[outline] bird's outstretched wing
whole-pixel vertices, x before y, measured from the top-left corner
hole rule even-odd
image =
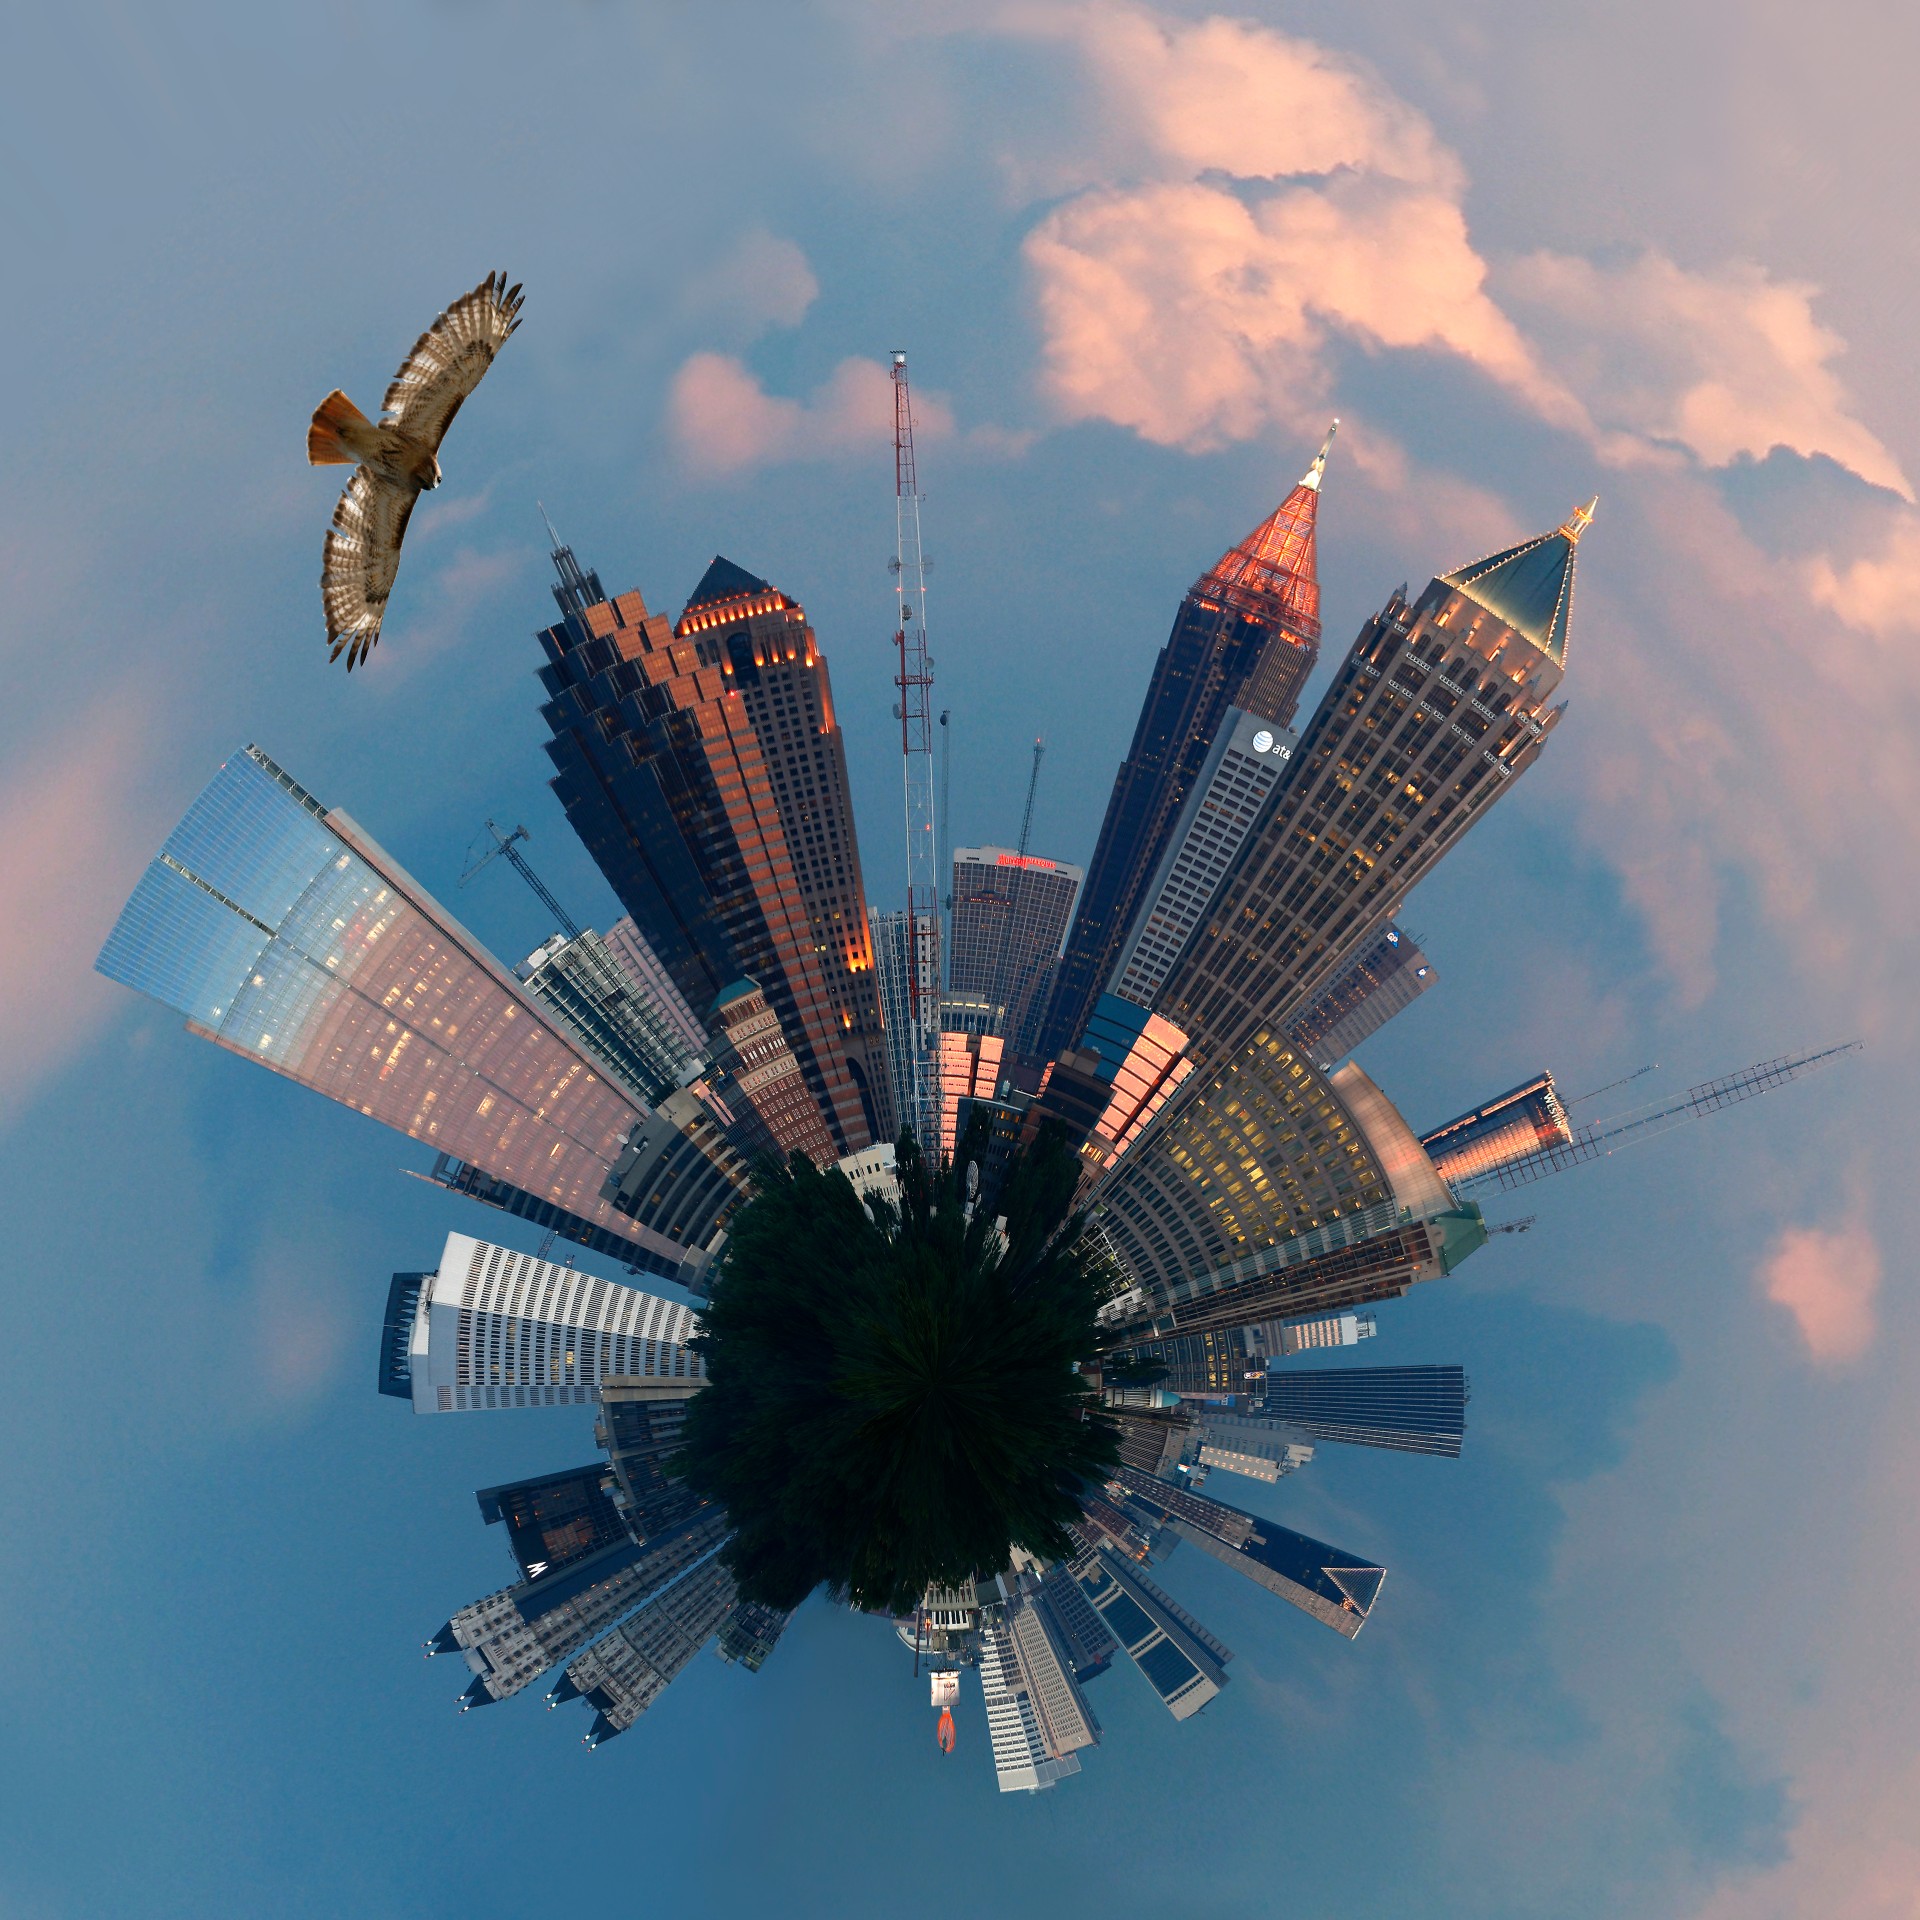
[[[476,388],[504,342],[518,326],[522,295],[518,283],[509,289],[504,274],[491,273],[477,288],[450,306],[418,340],[389,387],[383,403],[383,424],[395,426],[430,450],[435,450],[464,400]]]
[[[331,661],[346,649],[349,672],[368,656],[377,643],[387,602],[397,573],[403,535],[418,494],[412,489],[379,479],[363,466],[357,470],[341,497],[324,543],[321,583]]]

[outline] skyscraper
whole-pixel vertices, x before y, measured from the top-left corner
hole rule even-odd
[[[1201,1079],[1208,1081],[1262,1032],[1286,1028],[1385,924],[1414,885],[1535,759],[1563,709],[1549,705],[1564,674],[1578,542],[1591,517],[1589,505],[1552,531],[1435,579],[1411,606],[1400,591],[1362,631],[1306,730],[1273,806],[1172,975],[1158,1008],[1192,1035]]]
[[[1416,942],[1401,929],[1391,923],[1348,963],[1292,1025],[1290,1036],[1323,1071],[1349,1054],[1434,983],[1434,968]]]
[[[525,1581],[565,1569],[608,1546],[627,1540],[629,1532],[613,1494],[613,1474],[604,1459],[587,1465],[478,1491],[476,1498],[484,1522],[504,1525],[512,1555]]]
[[[435,1275],[396,1275],[388,1322],[403,1318],[402,1289],[412,1290],[415,1307],[404,1378],[416,1413],[593,1403],[602,1378],[629,1375],[695,1383],[704,1377],[698,1356],[688,1349],[698,1323],[689,1307],[581,1272],[452,1232]],[[402,1383],[396,1367],[390,1385],[383,1371],[382,1390],[397,1393]]]
[[[926,1062],[927,1082],[931,1088],[935,1071],[933,1061],[941,1028],[939,984],[941,975],[938,915],[924,912],[919,917],[918,946],[909,953],[907,911],[869,912],[877,982],[887,1039],[890,1080],[896,1091],[897,1124],[925,1131],[909,1111],[910,1101],[904,1090],[914,1086],[914,1055],[911,1043],[912,979],[931,983],[933,990],[922,1003],[925,1009],[919,1036],[920,1058]],[[997,1024],[993,1028],[969,1027],[965,1031],[999,1031]]]
[[[838,1158],[825,1126],[775,1014],[757,982],[743,978],[721,991],[707,1017],[714,1039],[714,1090],[737,1118],[736,1143],[749,1153],[771,1152],[782,1164],[793,1151],[803,1153],[822,1169]]]
[[[659,1697],[721,1626],[737,1597],[733,1576],[717,1556],[709,1557],[640,1608],[629,1620],[571,1662],[563,1678],[548,1695],[549,1708],[579,1696],[597,1713],[584,1742],[591,1750],[631,1726]]]
[[[1255,714],[1230,707],[1169,834],[1159,865],[1141,893],[1135,916],[1120,948],[1110,992],[1150,1008],[1241,849],[1258,824],[1298,743],[1292,733]]]
[[[674,1273],[700,1260],[700,1244],[675,1241],[619,1211],[605,1192],[612,1167],[648,1110],[529,998],[487,951],[344,812],[324,808],[255,747],[224,763],[147,869],[102,950],[97,969],[186,1015],[188,1030],[353,1108],[481,1172],[493,1184],[552,1210],[563,1231],[590,1229],[630,1248],[630,1259]]]
[[[724,1660],[742,1665],[748,1672],[758,1672],[774,1648],[792,1616],[791,1610],[777,1609],[758,1602],[737,1600],[721,1625],[716,1643],[716,1653]]]
[[[1266,1416],[1317,1440],[1455,1457],[1461,1452],[1468,1388],[1463,1370],[1457,1365],[1314,1369],[1278,1366],[1266,1376],[1262,1404]]]
[[[870,1143],[860,1096],[844,1055],[848,1034],[829,988],[827,960],[815,933],[799,868],[776,791],[773,767],[735,683],[730,630],[717,625],[682,638],[634,592],[576,609],[541,634],[554,791],[609,884],[691,1006],[702,1010],[738,978],[755,979],[768,996],[839,1153]]]
[[[939,1035],[936,1063],[939,1125],[938,1154],[941,1159],[952,1159],[964,1123],[964,1109],[969,1102],[994,1099],[1003,1062],[1003,1042],[995,1036],[971,1036],[956,1033]]]
[[[795,882],[822,970],[846,1069],[858,1089],[870,1140],[892,1140],[898,1126],[841,729],[836,717],[826,661],[801,605],[765,582],[717,555],[674,628],[680,641],[718,635],[726,651],[722,667],[758,738],[793,863]]]
[[[1006,1007],[1004,1036],[1011,1052],[1025,1057],[1036,1052],[1038,1024],[1044,1012],[1037,995],[1059,953],[1082,877],[1081,868],[999,847],[957,848],[953,852],[948,988],[956,995],[982,998]]]
[[[1224,1688],[1229,1651],[1197,1625],[1131,1563],[1105,1550],[1092,1550],[1075,1559],[1072,1567],[1085,1595],[1119,1645],[1123,1647],[1177,1721],[1200,1712]]]
[[[1422,1144],[1450,1182],[1488,1176],[1548,1146],[1568,1144],[1572,1139],[1572,1126],[1565,1107],[1558,1096],[1550,1070],[1422,1136]]]
[[[568,1659],[687,1568],[709,1555],[727,1536],[726,1515],[717,1509],[705,1508],[683,1524],[644,1543],[630,1539],[610,1545],[570,1565],[500,1591],[457,1612],[426,1645],[429,1654],[460,1652],[474,1677],[462,1699],[462,1710],[510,1698],[553,1666]]]
[[[1385,1570],[1265,1519],[1203,1496],[1122,1470],[1130,1495],[1164,1511],[1169,1526],[1182,1538],[1351,1640],[1365,1623],[1385,1578]]]
[[[1078,1753],[1099,1741],[1099,1729],[1074,1676],[1066,1647],[1052,1621],[1019,1582],[1010,1591],[1005,1575],[1000,1582],[1005,1603],[990,1612],[980,1628],[979,1659],[991,1742],[1000,1792],[1038,1791],[1079,1770]]]
[[[1041,1034],[1040,1051],[1050,1054],[1075,1040],[1097,994],[1108,985],[1146,889],[1158,870],[1170,833],[1232,705],[1281,729],[1290,725],[1317,656],[1320,627],[1315,541],[1318,499],[1328,451],[1325,445],[1307,473],[1271,516],[1197,580],[1180,605],[1169,640],[1158,658],[1129,752],[1117,773],[1084,892]]]
[[[591,929],[571,938],[557,932],[514,970],[530,995],[639,1100],[651,1103],[664,1097],[696,1067],[702,1054],[688,1049],[682,1031],[637,986],[605,941]]]
[[[670,1025],[679,1038],[680,1049],[689,1060],[703,1056],[709,1044],[706,1031],[665,966],[629,916],[623,916],[608,928],[603,941],[637,992],[649,1002],[656,1014]]]

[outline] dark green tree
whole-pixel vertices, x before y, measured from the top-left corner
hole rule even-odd
[[[952,1168],[930,1170],[909,1133],[898,1144],[901,1205],[868,1207],[838,1170],[820,1172],[802,1157],[763,1173],[759,1193],[737,1216],[700,1336],[710,1384],[690,1401],[682,1466],[692,1487],[726,1506],[737,1530],[727,1552],[744,1593],[771,1606],[793,1607],[819,1584],[862,1607],[906,1613],[930,1583],[957,1583],[1004,1568],[1014,1544],[1046,1557],[1065,1557],[1081,1490],[1118,1457],[1115,1429],[1073,1368],[1096,1353],[1096,1311],[1109,1277],[1071,1209],[1077,1156],[1052,1132],[1016,1160],[998,1208],[1007,1220],[1004,1251],[987,1207],[966,1204],[986,1145],[979,1129],[964,1138]]]

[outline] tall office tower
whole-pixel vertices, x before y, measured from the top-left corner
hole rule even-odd
[[[554,791],[609,884],[691,1006],[704,1009],[733,980],[750,976],[764,988],[841,1153],[869,1143],[858,1091],[844,1060],[845,1031],[835,1010],[765,751],[738,692],[726,634],[718,628],[683,640],[633,592],[574,611],[539,636],[549,664],[541,669]]]
[[[1314,1455],[1314,1446],[1280,1431],[1275,1424],[1260,1418],[1210,1407],[1206,1412],[1198,1455],[1200,1465],[1270,1484],[1309,1463]]]
[[[1037,1029],[1044,1012],[1036,993],[1060,950],[1083,875],[1081,868],[994,846],[953,850],[948,988],[956,996],[983,998],[1006,1007],[1004,1035],[1011,1053],[1024,1057],[1037,1053]]]
[[[1003,1043],[998,1037],[941,1033],[935,1058],[939,1121],[939,1154],[942,1160],[952,1159],[963,1124],[963,1104],[970,1101],[994,1099],[1003,1063]]]
[[[1409,891],[1535,759],[1563,709],[1549,706],[1564,673],[1578,540],[1592,516],[1589,505],[1553,531],[1433,580],[1414,604],[1399,591],[1361,632],[1307,729],[1273,805],[1169,979],[1158,1008],[1193,1035],[1201,1099],[1223,1090],[1217,1078],[1263,1033],[1285,1031],[1384,926]]]
[[[1095,1611],[1067,1563],[1055,1562],[1046,1569],[1034,1604],[1046,1611],[1075,1679],[1083,1682],[1108,1669],[1118,1644],[1101,1615]]]
[[[1167,1104],[1153,1128],[1107,1177],[1099,1192],[1095,1216],[1148,1301],[1170,1308],[1399,1227],[1460,1210],[1403,1118],[1355,1062],[1323,1077],[1299,1051],[1271,1032],[1261,1034],[1211,1082],[1210,1097],[1193,1098],[1197,1071]],[[1405,1289],[1410,1273],[1383,1293],[1332,1294],[1318,1288],[1317,1271],[1295,1277],[1303,1291],[1235,1295],[1236,1303],[1257,1307],[1234,1319],[1208,1318],[1207,1325],[1239,1325],[1363,1304]],[[1439,1247],[1421,1228],[1418,1265],[1431,1266]],[[1456,1240],[1449,1259],[1464,1258],[1465,1240]],[[1176,1321],[1186,1330],[1200,1330],[1190,1314]]]
[[[1468,1388],[1463,1370],[1455,1364],[1393,1367],[1320,1369],[1277,1368],[1266,1376],[1263,1405],[1265,1415],[1317,1440],[1455,1457],[1461,1453]]]
[[[396,1276],[388,1319],[404,1318],[403,1290],[411,1290],[416,1304],[406,1358],[406,1382],[416,1414],[514,1407],[590,1404],[607,1376],[643,1376],[695,1384],[704,1377],[700,1359],[687,1345],[699,1326],[688,1306],[453,1232],[448,1237],[437,1274]],[[401,1382],[383,1378],[383,1391],[398,1392]],[[383,1340],[383,1359],[393,1349]]]
[[[457,1612],[426,1645],[429,1654],[460,1652],[474,1677],[462,1701],[462,1710],[510,1698],[551,1667],[569,1659],[680,1573],[712,1552],[727,1536],[728,1524],[723,1511],[708,1507],[682,1525],[644,1543],[629,1539],[609,1546],[564,1568],[502,1590]]]
[[[1270,1358],[1286,1358],[1300,1352],[1351,1346],[1378,1333],[1375,1314],[1350,1312],[1307,1321],[1266,1323],[1254,1330]]]
[[[1202,1710],[1224,1687],[1230,1651],[1202,1629],[1132,1565],[1109,1551],[1082,1554],[1074,1563],[1075,1572],[1090,1603],[1177,1720],[1185,1720]]]
[[[630,1260],[676,1272],[699,1252],[623,1214],[603,1192],[612,1167],[647,1110],[530,999],[495,959],[340,809],[327,810],[251,746],[224,763],[144,874],[95,963],[100,971],[184,1013],[189,1029],[473,1167],[498,1190],[549,1211],[558,1230],[621,1244]]]
[[[1421,1137],[1423,1145],[1449,1182],[1488,1176],[1547,1146],[1570,1144],[1573,1130],[1565,1107],[1559,1099],[1551,1071],[1546,1072]]]
[[[599,1390],[600,1411],[594,1428],[595,1441],[606,1450],[615,1481],[611,1495],[633,1537],[645,1540],[682,1523],[702,1504],[678,1475],[676,1457],[682,1444],[686,1403],[704,1383],[704,1378],[676,1379],[630,1375],[604,1379]]]
[[[758,1602],[739,1600],[726,1617],[718,1633],[715,1652],[725,1661],[742,1665],[749,1672],[759,1672],[792,1617],[792,1610],[777,1609]]]
[[[1365,1623],[1385,1577],[1385,1570],[1267,1520],[1203,1496],[1142,1479],[1128,1492],[1167,1513],[1167,1524],[1182,1538],[1351,1640]]]
[[[625,1730],[652,1705],[720,1627],[737,1598],[733,1575],[716,1555],[709,1558],[651,1600],[621,1626],[573,1660],[548,1697],[549,1708],[579,1696],[597,1712],[584,1742],[591,1750]]]
[[[1000,1036],[1004,1030],[1006,1007],[981,996],[960,996],[948,994],[942,1000],[939,1009],[940,1033],[973,1036]]]
[[[825,661],[802,606],[767,583],[717,555],[674,628],[678,641],[718,640],[724,650],[723,670],[759,741],[793,864],[795,881],[824,978],[842,1061],[859,1093],[868,1138],[891,1141],[899,1130],[844,751]]]
[[[751,1153],[770,1151],[783,1163],[791,1152],[803,1153],[818,1167],[826,1167],[839,1157],[773,1009],[756,981],[743,979],[728,986],[716,999],[707,1019],[714,1038],[713,1067],[716,1091],[743,1124],[735,1142]]]
[[[606,1547],[629,1539],[629,1532],[613,1494],[613,1475],[605,1460],[477,1492],[476,1500],[486,1524],[504,1524],[511,1553],[525,1581],[563,1570]]]
[[[1290,1028],[1290,1037],[1324,1070],[1345,1057],[1434,983],[1434,968],[1415,941],[1397,926],[1390,924],[1347,964]]]
[[[991,1618],[982,1624],[978,1638],[978,1664],[999,1792],[1041,1791],[1081,1769],[1077,1751],[1052,1752],[1035,1698],[1024,1681],[1008,1626]]]
[[[1175,821],[1195,785],[1229,708],[1236,706],[1280,729],[1289,726],[1315,661],[1320,631],[1315,539],[1318,498],[1327,452],[1324,446],[1306,476],[1273,514],[1195,583],[1180,606],[1168,641],[1158,658],[1128,755],[1119,768],[1042,1034],[1041,1052],[1051,1054],[1074,1041],[1098,993],[1112,980],[1122,945],[1133,926],[1144,891],[1157,872]]]
[[[938,915],[921,913],[917,950],[910,955],[907,936],[908,916],[905,910],[878,912],[869,911],[869,925],[875,960],[875,974],[887,1040],[890,1084],[897,1089],[915,1084],[909,1025],[913,1007],[911,963],[919,978],[938,985],[940,978],[940,947]],[[940,1029],[938,991],[928,998],[920,1037],[922,1056],[930,1060],[936,1051]],[[897,1114],[896,1134],[906,1120]]]
[[[1103,1172],[1133,1145],[1191,1073],[1184,1034],[1172,1024],[1115,995],[1102,995],[1086,1027],[1079,1053],[1094,1055],[1099,1063],[1091,1070],[1106,1094],[1081,1150],[1090,1172]]]
[[[1164,1412],[1110,1406],[1106,1411],[1120,1430],[1120,1457],[1124,1462],[1152,1475],[1171,1470],[1194,1431],[1197,1422],[1190,1412],[1177,1408]]]
[[[514,970],[530,995],[541,1003],[553,1018],[640,1100],[654,1103],[677,1086],[698,1064],[702,1056],[687,1049],[683,1034],[635,985],[606,942],[590,929],[573,938],[556,933]]]
[[[1158,866],[1147,883],[1116,960],[1111,992],[1144,1007],[1151,1007],[1239,853],[1266,810],[1297,745],[1296,736],[1253,713],[1230,707],[1172,828]]]
[[[1171,1393],[1184,1397],[1242,1394],[1265,1385],[1266,1353],[1254,1348],[1250,1329],[1236,1327],[1192,1334],[1176,1334],[1130,1346],[1113,1355],[1114,1360],[1165,1369],[1158,1383]]]

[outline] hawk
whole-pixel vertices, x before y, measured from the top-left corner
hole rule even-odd
[[[311,417],[308,442],[309,464],[359,464],[339,502],[324,546],[321,585],[331,662],[345,650],[349,672],[370,654],[378,641],[384,612],[396,576],[404,532],[419,492],[438,486],[442,477],[436,451],[461,405],[477,386],[504,342],[520,323],[521,287],[507,285],[504,274],[492,275],[448,308],[418,340],[387,390],[379,422],[370,421],[339,389],[330,393]]]

